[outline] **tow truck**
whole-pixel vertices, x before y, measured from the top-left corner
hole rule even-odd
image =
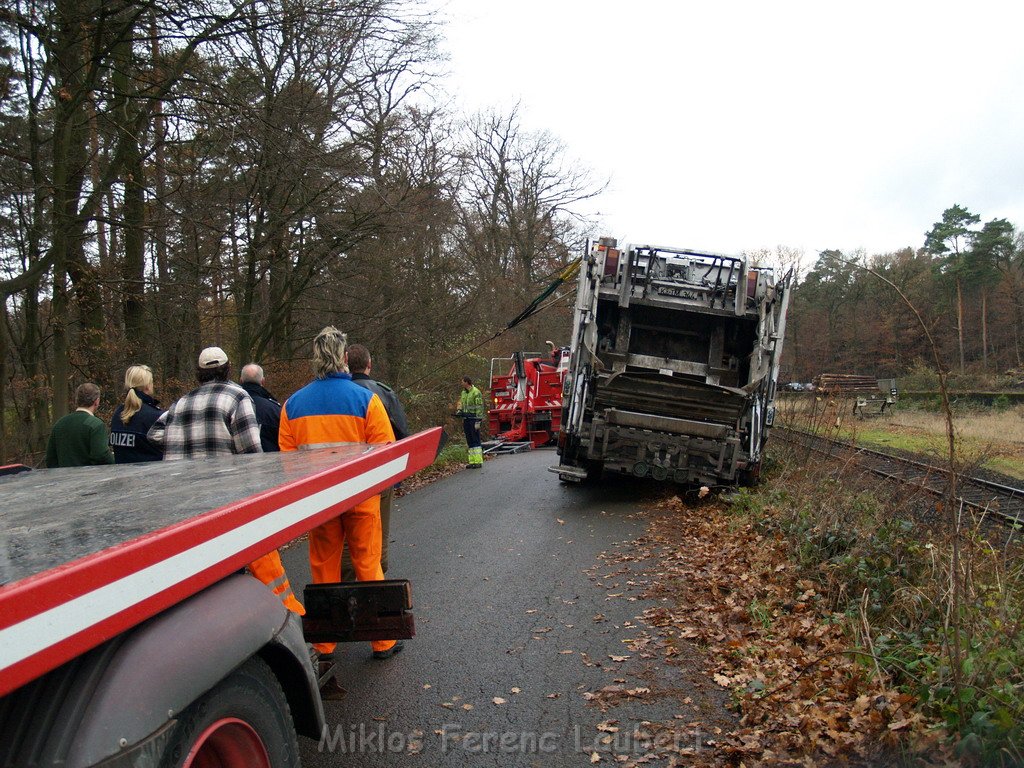
[[[555,441],[560,430],[563,384],[569,361],[568,348],[559,348],[549,341],[551,350],[548,354],[517,352],[507,358],[492,358],[490,368],[488,421],[489,431],[494,437],[485,447],[485,453],[511,453],[543,446]]]
[[[43,766],[123,768],[174,767],[275,768],[299,765],[297,734],[319,739],[325,724],[320,685],[328,677],[315,667],[307,641],[386,639],[412,633],[408,581],[316,585],[303,618],[285,608],[269,588],[244,571],[245,565],[433,462],[443,433],[436,427],[388,445],[349,444],[310,451],[224,457],[217,459],[0,473],[0,766]]]

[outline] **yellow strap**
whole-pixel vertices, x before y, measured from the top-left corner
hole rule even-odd
[[[578,258],[571,263],[560,273],[559,277],[562,281],[570,279],[579,270],[581,263],[581,258]]]

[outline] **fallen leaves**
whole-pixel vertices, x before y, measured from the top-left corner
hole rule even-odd
[[[835,758],[868,755],[881,746],[893,746],[910,735],[921,736],[928,726],[913,710],[914,700],[869,677],[865,666],[847,652],[852,644],[842,625],[825,612],[819,584],[802,576],[789,557],[785,541],[761,534],[753,523],[730,514],[722,502],[708,501],[691,508],[677,496],[661,503],[640,543],[632,542],[630,560],[650,559],[657,563],[646,597],[660,600],[658,605],[647,609],[641,618],[662,638],[630,637],[627,643],[634,657],[674,659],[682,640],[696,643],[708,665],[708,675],[716,685],[731,692],[740,719],[734,729],[702,743],[712,751],[700,756],[714,765],[814,764]],[[584,699],[606,710],[610,704],[651,693],[647,687],[629,688],[621,684],[583,693]],[[619,585],[607,582],[619,573],[606,575],[596,586],[613,589]],[[608,734],[616,721],[606,720],[597,729]],[[630,656],[608,655],[617,664]],[[673,754],[690,754],[689,746]]]
[[[586,691],[581,694],[585,701],[594,702],[604,710],[611,706],[615,706],[622,701],[645,696],[651,693],[651,689],[647,687],[626,688],[624,684],[608,685],[596,691]],[[622,682],[620,678],[616,682]]]

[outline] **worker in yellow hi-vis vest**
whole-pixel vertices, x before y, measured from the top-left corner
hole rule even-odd
[[[463,376],[461,383],[463,390],[456,405],[457,411],[456,415],[463,419],[463,425],[468,447],[468,459],[467,468],[482,468],[483,463],[480,430],[481,421],[484,415],[483,399],[480,390],[475,386],[469,376]]]

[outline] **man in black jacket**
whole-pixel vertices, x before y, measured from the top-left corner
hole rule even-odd
[[[379,396],[387,412],[397,441],[409,436],[409,429],[405,413],[397,395],[389,386],[373,379],[370,375],[372,363],[369,352],[366,347],[360,344],[350,344],[346,350],[349,371],[354,382],[375,393]]]
[[[263,368],[253,362],[242,367],[240,374],[240,385],[252,398],[257,419],[260,426],[260,436],[262,451],[267,452],[279,451],[278,436],[282,406],[263,385],[265,380]]]
[[[347,365],[353,382],[377,394],[380,398],[387,412],[396,440],[409,436],[409,428],[404,410],[395,392],[388,386],[370,377],[370,372],[372,363],[370,355],[366,347],[360,344],[352,344],[347,347],[346,354]],[[382,547],[381,562],[382,568],[386,573],[388,565],[388,545],[390,516],[394,493],[394,486],[382,492],[380,496],[380,506],[382,529]],[[347,548],[343,555],[342,580],[354,580],[354,573]]]

